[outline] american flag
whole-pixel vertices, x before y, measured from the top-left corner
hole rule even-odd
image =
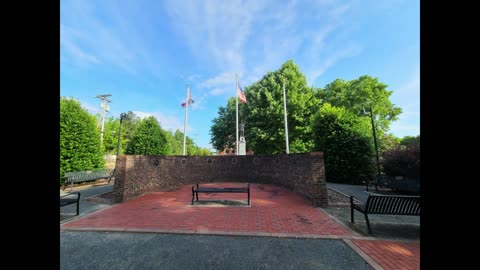
[[[240,101],[244,103],[247,103],[246,97],[240,85],[238,84],[237,90],[237,94]]]
[[[190,95],[189,102],[188,104],[190,105],[194,103],[193,97]],[[186,102],[182,102],[181,105],[182,107],[186,107]]]

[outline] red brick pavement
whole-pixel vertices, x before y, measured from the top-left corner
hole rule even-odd
[[[419,243],[409,242],[386,241],[374,240],[351,240],[357,246],[365,253],[386,270],[395,269],[420,269],[420,248]]]
[[[303,234],[341,236],[352,236],[350,232],[327,215],[312,206],[310,202],[293,192],[279,186],[260,184],[250,184],[251,190],[251,207],[222,207],[190,206],[191,198],[191,185],[184,186],[174,191],[153,192],[86,216],[61,225],[62,229],[75,228],[92,228],[135,229],[200,231],[233,232]],[[204,194],[200,193],[199,200],[221,200],[225,199],[246,201],[247,193],[220,193]],[[204,186],[246,186],[242,183],[217,183],[201,185]]]

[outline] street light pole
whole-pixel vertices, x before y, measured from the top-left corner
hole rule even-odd
[[[121,113],[120,117],[119,130],[118,136],[117,149],[117,159],[119,154],[120,149],[120,145],[121,133],[121,127],[123,118],[127,117],[125,113]]]
[[[380,169],[380,164],[378,151],[378,147],[376,133],[375,125],[374,121],[374,117],[373,112],[372,105],[369,105],[370,114],[372,129],[373,137],[374,141],[375,153],[376,157],[377,177],[381,174]],[[369,181],[367,178],[366,187],[366,191],[368,192]],[[366,116],[366,112],[364,108],[361,114]],[[378,192],[377,186],[377,183],[375,183],[375,187]]]
[[[371,104],[370,106],[370,112],[372,127],[374,142],[376,158],[377,172],[378,175],[380,175],[380,166],[378,150],[377,140],[376,135],[376,131],[374,121],[373,110]]]

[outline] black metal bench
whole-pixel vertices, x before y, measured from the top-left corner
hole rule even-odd
[[[374,183],[376,190],[378,190],[378,186],[384,187],[400,192],[405,192],[415,194],[420,194],[420,183],[419,179],[410,178],[399,176],[389,176],[380,174],[376,176]]]
[[[72,190],[73,188],[73,184],[76,183],[82,182],[93,181],[101,179],[108,179],[109,184],[111,180],[114,175],[115,169],[111,170],[112,169],[94,169],[96,170],[86,171],[81,171],[69,172],[65,173],[63,189],[65,190],[65,188],[69,185],[71,185]]]
[[[208,187],[200,188],[198,184],[192,186],[192,199],[191,204],[192,206],[195,198],[196,196],[196,201],[198,201],[198,193],[248,193],[248,205],[250,205],[250,187],[249,183],[247,183],[247,187]]]
[[[74,192],[70,193],[63,195],[60,196],[60,207],[65,206],[76,203],[77,205],[76,211],[76,215],[79,215],[79,206],[80,196],[80,192]],[[78,195],[75,195],[76,194]]]
[[[365,204],[355,198],[356,202],[354,202],[354,197],[350,195],[351,213],[351,222],[354,223],[354,209],[364,214],[369,234],[373,233],[372,232],[367,214],[397,215],[403,215],[420,216],[420,196],[380,195],[371,195],[370,194]]]

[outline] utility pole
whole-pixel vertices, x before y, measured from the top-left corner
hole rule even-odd
[[[105,118],[105,112],[109,112],[109,108],[107,104],[105,103],[110,102],[108,103],[112,102],[107,98],[112,95],[110,94],[107,94],[103,95],[97,95],[96,97],[102,100],[104,102],[100,104],[100,107],[103,108],[102,120],[101,131],[101,146],[103,143],[104,128]]]

